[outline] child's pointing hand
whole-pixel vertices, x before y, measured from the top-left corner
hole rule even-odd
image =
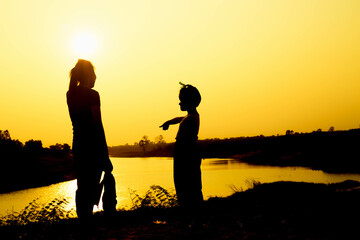
[[[169,128],[169,124],[170,123],[166,122],[159,127],[164,129],[162,130],[167,130]]]

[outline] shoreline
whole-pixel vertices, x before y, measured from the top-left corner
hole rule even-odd
[[[28,189],[44,187],[64,182],[71,181],[76,179],[75,176],[67,175],[66,176],[55,179],[56,180],[43,181],[39,183],[31,183],[19,184],[10,190],[10,189],[2,190],[1,189],[0,194],[7,194],[19,191],[28,190]]]
[[[175,206],[168,208],[150,205],[127,211],[118,210],[111,220],[105,218],[102,212],[95,214],[93,231],[86,231],[85,234],[90,235],[92,239],[320,239],[355,239],[360,236],[360,231],[358,231],[360,209],[359,205],[360,197],[360,182],[349,181],[335,184],[322,184],[287,182],[278,182],[266,184],[255,185],[253,189],[235,193],[228,197],[214,197],[204,202],[200,225],[192,228],[181,216],[182,210]],[[77,219],[66,219],[54,222],[33,223],[23,226],[0,226],[0,238],[9,239],[81,239],[84,233],[80,233]]]
[[[221,139],[207,139],[198,141],[203,158],[229,158],[249,164],[254,165],[289,167],[305,167],[330,173],[347,173],[360,174],[360,153],[358,149],[360,138],[360,129],[353,129],[345,131],[298,133],[276,136],[262,136]],[[44,186],[75,179],[73,168],[73,161],[70,146],[66,144],[57,144],[48,148],[42,148],[41,141],[32,141],[33,147],[24,147],[15,140],[7,139],[1,141],[6,145],[16,146],[5,151],[3,171],[0,177],[0,193],[7,193],[15,191]],[[141,150],[138,145],[119,146],[109,147],[109,153],[111,157],[142,157],[172,157],[174,143],[151,143],[146,152]]]
[[[73,169],[73,160],[71,156],[68,155],[64,157],[54,157],[50,156],[44,157],[25,157],[17,160],[20,164],[12,166],[12,169],[18,168],[15,172],[10,170],[1,175],[0,176],[0,194],[40,187],[48,186],[50,185],[75,179],[75,173]]]
[[[57,172],[56,165],[50,167],[46,174],[42,173],[42,175],[46,175],[45,177],[37,177],[33,182],[29,181],[25,182],[20,182],[19,179],[15,182],[12,183],[12,187],[8,186],[4,189],[5,188],[0,189],[0,194],[4,194],[35,188],[43,187],[67,181],[76,180],[75,174],[67,168]],[[251,155],[247,154],[242,156],[238,155],[231,157],[208,157],[204,159],[212,159],[216,158],[225,159],[231,159],[232,161],[236,161],[240,163],[244,163],[253,166],[279,167],[299,167],[308,168],[315,171],[323,171],[324,173],[337,174],[360,174],[356,169],[351,169],[354,171],[341,171],[342,168],[339,168],[338,171],[332,171],[324,169],[314,168],[309,166],[305,166],[290,164],[267,164],[259,160],[258,162],[248,161],[242,160],[249,157]],[[113,158],[158,158],[155,156],[150,156],[146,157],[136,156],[130,157],[110,156]],[[165,158],[171,158],[170,156]]]

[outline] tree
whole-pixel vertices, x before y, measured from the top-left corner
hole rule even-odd
[[[161,144],[166,143],[163,136],[162,135],[158,135],[160,136],[155,137],[155,144]]]
[[[292,130],[287,130],[286,133],[286,135],[293,135],[294,133],[294,131]]]
[[[51,154],[54,155],[59,156],[57,157],[64,156],[70,153],[70,146],[67,144],[61,144],[57,143],[54,145],[52,145],[49,147],[50,151]]]
[[[139,146],[144,150],[142,151],[146,152],[146,148],[150,142],[149,138],[147,137],[149,136],[144,135],[140,141],[139,142]]]
[[[38,155],[43,149],[41,140],[34,140],[32,139],[26,142],[25,143],[25,149],[30,153],[36,155]]]
[[[333,126],[331,126],[328,131],[330,132],[334,132],[335,130]]]
[[[2,131],[0,129],[0,139],[5,140],[11,140],[10,134],[8,130]]]
[[[54,145],[49,146],[50,150],[54,152],[61,152],[62,148],[62,145],[58,143],[57,143]]]
[[[70,145],[69,145],[65,143],[65,144],[62,145],[62,150],[64,153],[68,153],[72,150],[71,149]]]

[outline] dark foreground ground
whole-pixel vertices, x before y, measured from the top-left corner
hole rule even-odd
[[[80,230],[77,219],[62,220],[56,223],[46,224],[29,224],[25,226],[16,226],[0,227],[0,239],[121,239],[360,239],[360,183],[349,181],[343,183],[330,185],[287,182],[280,182],[259,185],[250,190],[236,193],[229,197],[223,198],[210,198],[204,205],[202,218],[190,227],[188,223],[184,222],[181,217],[181,210],[175,207],[165,209],[157,208],[141,208],[131,211],[118,211],[114,217],[109,221],[100,213],[95,218],[95,224],[84,231]]]

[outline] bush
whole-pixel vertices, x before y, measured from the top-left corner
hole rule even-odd
[[[58,221],[62,219],[66,219],[74,217],[74,209],[68,210],[65,209],[69,202],[65,199],[57,199],[57,198],[46,204],[38,204],[36,199],[31,202],[21,211],[19,213],[15,212],[5,216],[0,217],[0,226],[12,226],[25,225],[31,223],[43,223],[50,224]]]
[[[146,193],[144,197],[140,197],[135,191],[130,192],[131,198],[133,205],[132,210],[148,208],[170,208],[178,205],[177,201],[176,194],[172,192],[170,192],[160,186],[156,185],[152,185],[148,191]]]

